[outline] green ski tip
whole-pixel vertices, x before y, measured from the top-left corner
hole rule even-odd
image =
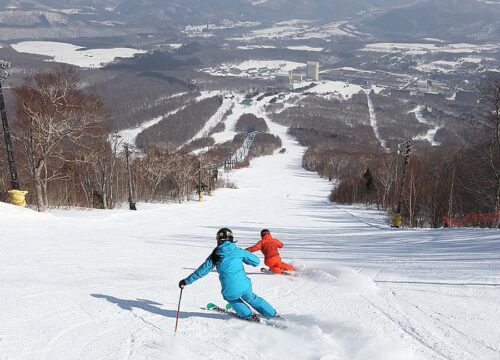
[[[225,308],[227,309],[225,310],[229,310],[228,311],[232,309],[232,305],[228,303],[229,304],[226,304]]]
[[[208,303],[206,307],[208,308],[206,309],[212,309],[216,307],[216,305],[212,303]]]

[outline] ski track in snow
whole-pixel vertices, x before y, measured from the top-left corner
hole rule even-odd
[[[229,138],[240,113],[251,112],[265,119],[272,133],[281,136],[286,153],[254,159],[250,167],[226,173],[239,189],[220,189],[202,203],[168,204],[139,204],[137,213],[121,209],[110,211],[55,210],[42,214],[0,203],[0,244],[0,293],[9,295],[0,297],[0,357],[8,359],[132,359],[247,359],[282,358],[336,360],[386,360],[499,359],[500,236],[498,230],[470,229],[407,230],[391,228],[384,223],[385,213],[359,207],[334,205],[327,198],[333,184],[300,167],[304,148],[287,134],[287,128],[270,121],[265,111],[268,97],[245,107],[236,97],[233,113],[225,123],[230,130],[215,135]],[[241,248],[257,242],[260,229],[266,227],[285,243],[281,256],[297,265],[299,276],[280,276],[261,273],[258,267],[246,267],[255,292],[269,301],[288,321],[288,330],[282,330],[245,322],[201,309],[209,302],[224,305],[216,272],[212,273],[184,289],[177,337],[173,335],[179,290],[176,284],[203,262],[215,244],[214,233],[224,225],[233,230]]]
[[[373,89],[367,89],[365,91],[367,98],[369,110],[370,122],[372,128],[377,139],[386,152],[389,152],[390,150],[386,145],[386,141],[382,139],[379,132],[377,118],[375,110],[370,94],[372,90]]]

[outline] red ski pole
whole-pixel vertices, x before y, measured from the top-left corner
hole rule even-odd
[[[181,302],[183,290],[183,288],[181,288],[180,293],[178,306],[176,318],[176,321],[174,335],[176,335],[178,326],[179,315]]]

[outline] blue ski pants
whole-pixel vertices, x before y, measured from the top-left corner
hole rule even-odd
[[[271,318],[276,316],[276,311],[267,301],[253,293],[252,289],[250,286],[242,295],[240,298],[232,300],[226,299],[233,308],[236,313],[241,317],[248,318],[252,316],[252,311],[248,305],[252,307],[266,318]]]

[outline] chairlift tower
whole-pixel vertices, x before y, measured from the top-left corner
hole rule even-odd
[[[8,70],[11,66],[10,62],[0,60],[0,113],[2,124],[7,153],[9,169],[11,177],[12,190],[21,190],[21,188],[17,171],[13,149],[10,133],[6,110],[2,86],[2,82],[8,78],[9,74]]]

